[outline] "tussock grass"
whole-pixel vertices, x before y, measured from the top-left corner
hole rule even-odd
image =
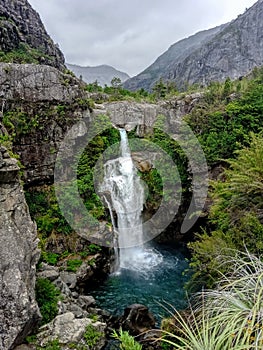
[[[218,259],[221,263],[228,266],[228,272],[222,275],[215,289],[211,290],[205,290],[197,294],[190,303],[188,313],[181,313],[174,309],[173,316],[171,320],[173,327],[164,327],[162,341],[171,345],[171,349],[198,350],[223,350],[236,349],[234,350],[253,349],[258,350],[263,349],[263,263],[261,259],[247,252],[243,253],[239,252],[232,253],[229,255],[221,255]]]

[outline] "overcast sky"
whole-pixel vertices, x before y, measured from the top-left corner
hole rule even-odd
[[[153,63],[158,56],[168,49],[170,45],[181,39],[193,34],[201,30],[211,28],[234,19],[246,9],[254,4],[257,0],[28,0],[39,13],[48,32],[64,53],[67,62],[87,66],[93,66],[103,64],[109,64],[120,70],[127,72],[131,76],[137,74]]]

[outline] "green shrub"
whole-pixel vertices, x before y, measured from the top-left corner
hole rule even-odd
[[[101,251],[101,247],[95,244],[90,244],[88,247],[88,252],[91,254],[95,254]]]
[[[82,265],[82,260],[76,259],[70,259],[72,260],[67,260],[67,271],[74,272],[76,272],[78,268]]]
[[[43,347],[37,346],[37,350],[61,350],[61,348],[58,340],[52,340],[54,341],[50,341],[44,346]]]
[[[30,47],[28,44],[24,43],[20,43],[18,48],[11,50],[13,51],[6,52],[0,51],[0,60],[1,62],[14,63],[18,63],[22,64],[27,63],[33,63],[38,64],[43,57],[44,57],[52,62],[53,58],[46,55],[41,51]]]
[[[263,109],[263,91],[262,76],[263,68],[254,72],[253,80],[243,79],[243,81],[230,82],[228,79],[225,84],[213,83],[207,89],[204,99],[197,103],[191,112],[185,119],[189,124],[196,135],[205,152],[206,158],[209,164],[213,164],[221,160],[234,157],[234,152],[249,144],[249,132],[260,133],[263,129],[263,121],[262,117]],[[238,98],[231,101],[225,97],[234,91]],[[237,86],[241,85],[240,89],[237,95]]]
[[[96,345],[103,335],[103,333],[102,332],[97,330],[96,327],[91,324],[89,324],[86,328],[86,330],[83,336],[87,345],[88,345],[91,350],[95,345]]]
[[[36,281],[36,298],[42,317],[42,325],[47,323],[51,321],[51,320],[55,318],[58,312],[58,306],[57,306],[59,299],[60,293],[58,289],[48,280],[43,278],[38,278]]]
[[[47,263],[51,265],[56,265],[58,261],[59,257],[59,254],[54,253],[50,252],[45,252],[47,251],[42,250],[41,259],[41,261],[45,261]]]
[[[142,345],[141,345],[137,342],[135,340],[127,331],[122,331],[122,329],[120,329],[119,334],[115,331],[113,332],[112,336],[120,342],[120,349],[125,350],[142,350]]]
[[[242,250],[246,247],[252,253],[259,255],[263,254],[263,223],[262,219],[263,199],[263,138],[261,134],[257,136],[252,134],[250,147],[247,147],[237,152],[237,159],[228,161],[230,168],[224,171],[224,181],[216,181],[212,183],[212,191],[211,196],[213,200],[213,204],[210,210],[209,219],[212,229],[210,233],[208,230],[202,234],[197,235],[197,240],[189,244],[189,248],[193,251],[191,265],[194,271],[193,278],[201,283],[205,283],[206,286],[212,286],[217,277],[218,264],[216,261],[216,256],[224,251],[226,247]]]

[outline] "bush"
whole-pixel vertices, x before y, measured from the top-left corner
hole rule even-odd
[[[191,266],[194,270],[193,280],[198,280],[211,287],[216,280],[217,276],[218,264],[216,261],[216,256],[224,251],[226,247],[234,248],[240,250],[244,250],[244,246],[252,253],[259,255],[263,254],[263,222],[262,218],[263,212],[263,136],[251,134],[251,146],[237,152],[237,159],[228,161],[230,168],[224,172],[224,181],[217,181],[212,183],[213,191],[211,195],[213,200],[213,204],[210,210],[209,220],[212,226],[212,232],[206,232],[197,236],[197,241],[188,244],[193,253]]]
[[[97,330],[96,327],[91,324],[86,327],[86,330],[83,336],[87,345],[88,345],[90,349],[94,349],[92,348],[96,345],[103,335],[103,333]]]
[[[72,260],[68,260],[67,263],[67,271],[76,272],[78,268],[82,265],[82,260],[76,259],[70,259]]]
[[[58,312],[58,306],[57,306],[59,299],[60,293],[58,289],[48,280],[43,278],[38,278],[36,282],[36,300],[38,304],[42,317],[42,321],[41,323],[42,325],[47,323],[51,321],[51,320],[55,318]]]
[[[61,350],[61,348],[59,344],[59,341],[58,340],[54,340],[49,342],[44,346],[42,347],[37,346],[37,350]]]

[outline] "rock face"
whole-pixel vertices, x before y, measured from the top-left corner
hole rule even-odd
[[[124,85],[128,89],[135,90],[139,88],[150,90],[161,77],[165,81],[174,81],[179,89],[184,89],[189,84],[206,84],[212,81],[223,81],[228,77],[235,79],[247,74],[255,67],[263,64],[263,1],[260,0],[244,13],[230,23],[205,31],[200,32],[173,45],[149,67],[137,76],[128,80]]]
[[[73,64],[67,64],[67,66],[77,77],[82,76],[82,78],[85,82],[90,83],[97,81],[100,86],[104,86],[105,84],[109,86],[111,85],[111,80],[115,77],[119,78],[123,82],[129,79],[129,75],[125,73],[115,69],[115,68],[107,65],[103,65],[92,67],[84,67]]]
[[[124,127],[129,132],[137,126],[137,136],[143,137],[149,130],[153,128],[155,123],[160,115],[164,115],[167,119],[167,122],[171,124],[176,124],[176,120],[181,120],[183,116],[189,113],[195,105],[204,96],[200,93],[195,93],[193,94],[176,98],[168,102],[163,102],[158,104],[146,103],[142,103],[123,101],[105,103],[104,105],[99,105],[99,109],[93,110],[93,115],[104,114],[108,115],[112,123],[117,126]]]
[[[0,147],[0,244],[1,248],[0,253],[0,350],[8,350],[21,343],[23,339],[37,324],[40,319],[40,314],[35,299],[34,286],[35,288],[35,268],[40,254],[37,248],[36,231],[36,227],[30,217],[22,189],[19,182],[18,175],[19,169],[15,160],[10,158],[5,148]]]
[[[4,106],[4,111],[9,113],[8,118],[16,131],[16,135],[13,142],[14,146],[14,152],[20,155],[20,159],[25,168],[24,179],[28,185],[35,184],[52,183],[56,153],[67,131],[81,119],[88,119],[97,114],[108,114],[114,124],[124,126],[130,130],[136,126],[138,135],[143,137],[146,131],[152,127],[158,115],[163,114],[170,118],[170,110],[179,119],[184,115],[190,112],[194,105],[203,95],[195,94],[176,99],[168,104],[164,103],[159,105],[155,104],[141,103],[122,101],[103,104],[91,114],[88,99],[88,95],[85,91],[81,82],[77,79],[68,74],[63,74],[58,70],[49,66],[29,64],[24,65],[0,63],[0,106]],[[12,127],[9,132],[13,132]]]
[[[47,64],[60,69],[65,69],[64,61],[64,57],[62,53],[52,40],[47,33],[37,12],[30,5],[27,0],[1,0],[0,7],[0,50],[6,53],[21,48],[21,45],[27,44],[29,48],[37,50],[41,54],[39,57],[39,64]]]
[[[52,67],[44,65],[24,64],[25,65],[0,63],[0,105],[4,106],[4,111],[9,113],[9,120],[16,130],[16,135],[14,139],[14,152],[20,155],[21,162],[25,167],[25,181],[28,183],[39,183],[52,182],[53,176],[53,169],[58,147],[66,132],[77,120],[89,115],[87,96],[80,81],[68,74],[64,74]],[[12,131],[10,128],[9,132],[11,135]]]
[[[47,65],[25,64],[18,64],[0,63],[0,97],[9,101],[10,102],[17,102],[21,103],[26,102],[50,102],[69,103],[74,101],[74,99],[83,97],[84,93],[81,89],[81,84],[77,79],[68,74],[63,74],[58,70]]]

